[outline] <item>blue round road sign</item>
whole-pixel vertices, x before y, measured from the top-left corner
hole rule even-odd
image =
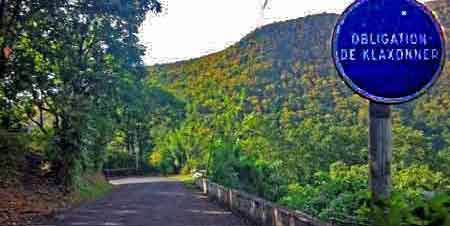
[[[333,58],[339,73],[344,80],[355,92],[372,101],[380,103],[393,104],[409,101],[421,95],[434,84],[441,72],[445,61],[445,39],[443,31],[432,12],[422,4],[414,0],[357,0],[343,13],[336,26],[333,37]]]

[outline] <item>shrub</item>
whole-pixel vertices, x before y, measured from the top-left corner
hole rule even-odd
[[[28,149],[27,144],[28,136],[24,134],[20,133],[15,133],[6,131],[0,129],[0,149],[1,153],[0,158],[0,183],[17,183],[21,175],[21,168],[23,164],[25,155]]]
[[[346,218],[348,216],[360,216],[360,218],[365,218],[369,201],[369,196],[367,190],[367,165],[349,167],[340,161],[331,165],[330,172],[320,172],[315,174],[315,183],[306,185],[294,184],[289,185],[288,194],[281,199],[280,203],[289,207],[296,209],[301,210],[325,220]]]

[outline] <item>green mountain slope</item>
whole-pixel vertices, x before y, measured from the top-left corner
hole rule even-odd
[[[242,189],[287,206],[301,210],[326,220],[355,216],[364,221],[368,201],[367,190],[367,158],[368,102],[351,92],[337,75],[331,59],[330,43],[333,27],[339,15],[333,14],[320,14],[268,25],[256,30],[225,50],[196,59],[169,64],[149,67],[149,84],[163,88],[186,102],[182,117],[168,127],[156,127],[152,133],[155,144],[150,162],[162,171],[170,173],[193,169],[207,169],[210,178],[224,185]],[[393,117],[393,153],[394,189],[410,207],[418,204],[411,201],[413,196],[425,191],[450,190],[450,69],[449,63],[438,82],[430,92],[415,101],[395,107]],[[429,3],[441,20],[449,35],[450,21],[448,0],[440,0]]]
[[[151,68],[152,74],[157,75],[162,81],[176,89],[176,87],[186,85],[186,79],[192,82],[193,78],[207,75],[211,77],[223,77],[226,86],[231,86],[228,79],[235,78],[232,82],[241,81],[238,87],[246,86],[249,90],[250,95],[259,102],[270,102],[270,107],[260,106],[264,111],[271,111],[270,108],[281,106],[289,94],[295,94],[299,87],[296,81],[305,74],[314,74],[311,81],[317,76],[336,76],[331,60],[330,53],[330,41],[334,25],[338,15],[332,14],[320,14],[302,18],[271,24],[256,30],[237,43],[223,51],[196,59],[165,65],[159,65]],[[430,7],[435,10],[449,34],[450,30],[449,3],[445,0],[429,2]],[[440,83],[448,84],[449,77],[447,69],[440,79]]]

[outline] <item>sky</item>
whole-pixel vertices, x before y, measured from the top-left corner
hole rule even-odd
[[[340,13],[354,0],[270,0],[265,10],[261,10],[265,0],[161,0],[165,9],[160,15],[149,14],[146,21],[141,28],[140,37],[141,42],[147,47],[147,53],[144,60],[147,65],[172,62],[199,57],[222,50],[238,41],[259,26],[275,22],[323,12],[331,12]]]

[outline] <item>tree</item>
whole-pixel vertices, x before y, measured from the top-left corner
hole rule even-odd
[[[6,68],[2,62],[1,80],[3,101],[18,108],[25,108],[26,115],[33,119],[33,111],[45,111],[51,114],[54,133],[54,147],[55,151],[54,168],[61,183],[68,185],[72,182],[71,173],[82,153],[83,144],[86,140],[88,126],[99,134],[104,127],[88,125],[92,118],[91,113],[104,114],[115,110],[115,105],[108,102],[119,94],[115,88],[120,83],[127,82],[121,76],[125,76],[132,80],[137,80],[146,74],[141,57],[145,51],[138,41],[137,32],[148,11],[160,12],[161,8],[157,0],[111,1],[80,0],[74,1],[16,1],[16,7],[9,6],[13,2],[2,0],[2,21],[11,23],[11,29],[1,30],[11,39],[2,41],[1,46],[10,46],[15,53]],[[45,130],[42,122],[36,121],[41,129]],[[25,11],[23,16],[19,10]]]

